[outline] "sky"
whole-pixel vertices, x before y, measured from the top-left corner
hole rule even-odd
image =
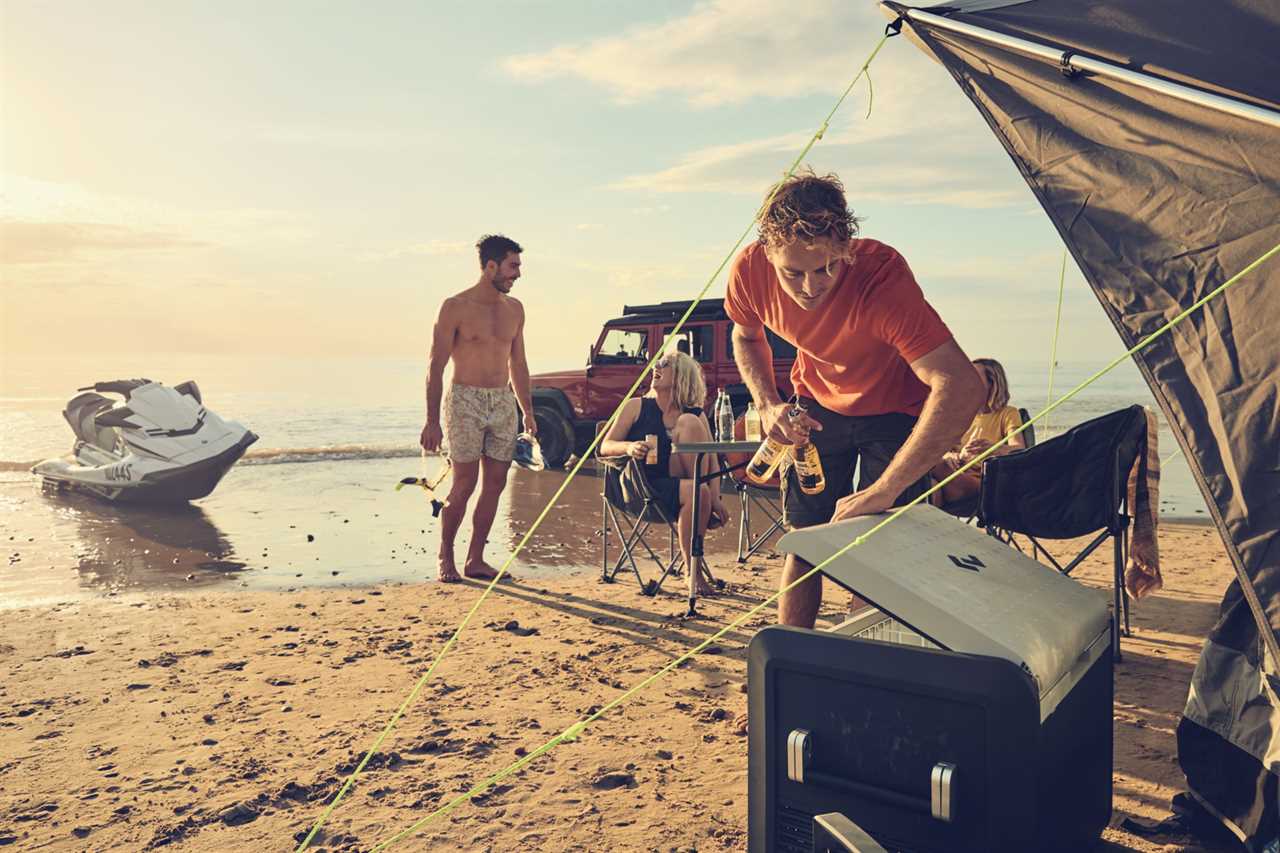
[[[53,356],[111,358],[159,353],[236,354],[271,362],[291,358],[424,358],[438,304],[479,276],[474,244],[483,233],[504,232],[524,245],[523,276],[513,293],[527,306],[526,345],[534,372],[582,365],[601,324],[627,304],[723,294],[725,275],[715,273],[746,229],[769,184],[782,175],[878,42],[886,21],[871,2],[754,0],[714,2],[272,2],[169,3],[0,0],[0,374]],[[967,353],[1011,362],[1048,363],[1063,245],[1003,150],[947,74],[904,38],[894,38],[870,65],[874,101],[860,81],[806,161],[814,170],[839,174],[866,235],[896,246]],[[1123,348],[1073,263],[1068,261],[1059,358],[1102,364]]]

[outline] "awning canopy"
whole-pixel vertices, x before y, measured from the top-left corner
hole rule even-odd
[[[1280,3],[1249,0],[1209,3],[1186,0],[968,0],[946,6],[916,10],[898,3],[883,3],[892,18],[903,14],[903,32],[949,71],[989,124],[1060,234],[1127,348],[1131,347],[1280,243]],[[1280,770],[1280,714],[1271,682],[1280,666],[1280,259],[1276,256],[1134,357],[1183,450],[1237,574],[1197,671],[1186,718],[1265,773]],[[1243,811],[1197,782],[1198,768],[1213,763],[1189,754],[1201,748],[1180,732],[1182,762],[1193,788],[1245,835],[1262,825]],[[1249,693],[1226,695],[1246,681]]]

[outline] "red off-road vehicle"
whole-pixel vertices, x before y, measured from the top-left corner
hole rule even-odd
[[[594,437],[597,422],[608,420],[654,352],[675,344],[669,340],[676,323],[690,305],[689,301],[672,301],[652,305],[624,306],[624,314],[606,323],[592,348],[586,368],[538,374],[532,377],[532,393],[542,452],[548,465],[560,468],[573,452],[581,455]],[[729,393],[736,414],[744,410],[750,397],[733,360],[731,333],[733,324],[724,312],[722,299],[703,299],[676,338],[702,366],[708,391],[707,412],[721,387]],[[785,397],[791,394],[790,371],[795,355],[795,347],[767,331],[774,358],[774,370],[778,388]],[[641,384],[638,394],[648,390],[647,381]]]

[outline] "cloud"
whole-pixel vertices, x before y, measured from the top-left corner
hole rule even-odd
[[[970,252],[960,255],[950,253],[927,257],[912,265],[918,276],[938,280],[958,279],[983,283],[987,286],[1007,288],[1010,293],[1037,292],[1044,291],[1056,295],[1063,256],[1062,249],[1044,249],[1023,254]],[[1068,258],[1065,273],[1067,281],[1082,280],[1073,261]]]
[[[473,254],[476,250],[474,241],[460,240],[446,240],[434,239],[376,252],[368,253],[363,257],[369,260],[391,260],[408,257],[431,257],[452,256]]]
[[[364,127],[274,124],[256,126],[234,136],[254,142],[262,142],[290,146],[299,146],[309,149],[322,148],[345,151],[384,153],[421,148],[437,140],[438,135],[430,132],[406,130],[386,127]]]
[[[662,298],[689,298],[685,294],[700,287],[705,279],[706,271],[689,264],[676,261],[662,264],[644,263],[610,263],[576,262],[571,263],[572,268],[579,273],[586,273],[595,281],[601,283],[607,288],[625,290],[644,290]]]
[[[911,205],[943,205],[977,210],[1027,204],[1028,191],[1001,159],[998,145],[988,137],[966,138],[956,133],[931,136],[900,134],[860,140],[855,132],[834,137],[810,154],[809,163],[820,173],[830,171],[839,174],[855,207],[869,201]],[[627,176],[607,186],[614,190],[658,193],[717,192],[762,197],[768,186],[779,178],[778,164],[794,156],[807,138],[794,134],[700,149],[687,154],[675,165],[655,172]]]
[[[136,229],[124,226],[89,222],[32,222],[16,220],[0,220],[0,260],[10,264],[28,264],[51,263],[82,259],[87,255],[105,252],[140,251],[168,251],[206,247],[211,244],[167,233]]]
[[[786,4],[769,0],[716,0],[698,5],[686,15],[658,24],[630,28],[623,34],[512,57],[503,64],[507,73],[519,80],[535,83],[558,77],[576,77],[610,90],[618,102],[634,102],[673,92],[699,108],[742,102],[754,97],[786,97],[832,91],[851,77],[850,33],[868,32],[867,22],[877,19],[872,7],[860,8],[839,0]]]
[[[807,139],[800,133],[704,148],[686,154],[677,165],[652,173],[627,176],[609,185],[608,189],[625,190],[642,190],[662,193],[685,192],[722,192],[759,194],[763,189],[762,177],[771,170],[775,172],[781,154],[798,150]]]
[[[201,209],[179,206],[144,198],[96,192],[77,183],[45,181],[11,173],[0,173],[0,207],[11,221],[52,225],[74,225],[85,223],[167,235],[190,235],[201,244],[240,245],[283,242],[301,244],[313,240],[310,229],[299,215],[290,211],[256,208],[223,208]]]
[[[515,57],[506,64],[507,72],[529,82],[572,76],[605,88],[622,103],[674,94],[699,107],[812,95],[842,93],[882,33],[885,21],[872,3],[853,5],[833,0],[795,6],[776,0],[716,1],[699,5],[684,16],[580,44],[561,45],[546,52]],[[869,68],[870,81],[859,81],[808,158],[818,171],[837,171],[858,204],[869,201],[914,205],[937,204],[969,209],[994,208],[1026,203],[1028,195],[980,117],[943,71],[902,37],[886,43]],[[822,116],[816,114],[813,126],[689,151],[671,165],[652,172],[626,175],[608,185],[609,189],[652,193],[709,192],[761,196],[812,136]]]

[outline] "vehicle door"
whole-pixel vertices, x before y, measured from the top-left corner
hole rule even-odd
[[[622,401],[626,393],[649,360],[656,329],[648,324],[605,326],[591,354],[591,363],[587,372],[587,415],[598,422],[607,419]],[[637,393],[642,393],[648,390],[648,384],[643,382]]]

